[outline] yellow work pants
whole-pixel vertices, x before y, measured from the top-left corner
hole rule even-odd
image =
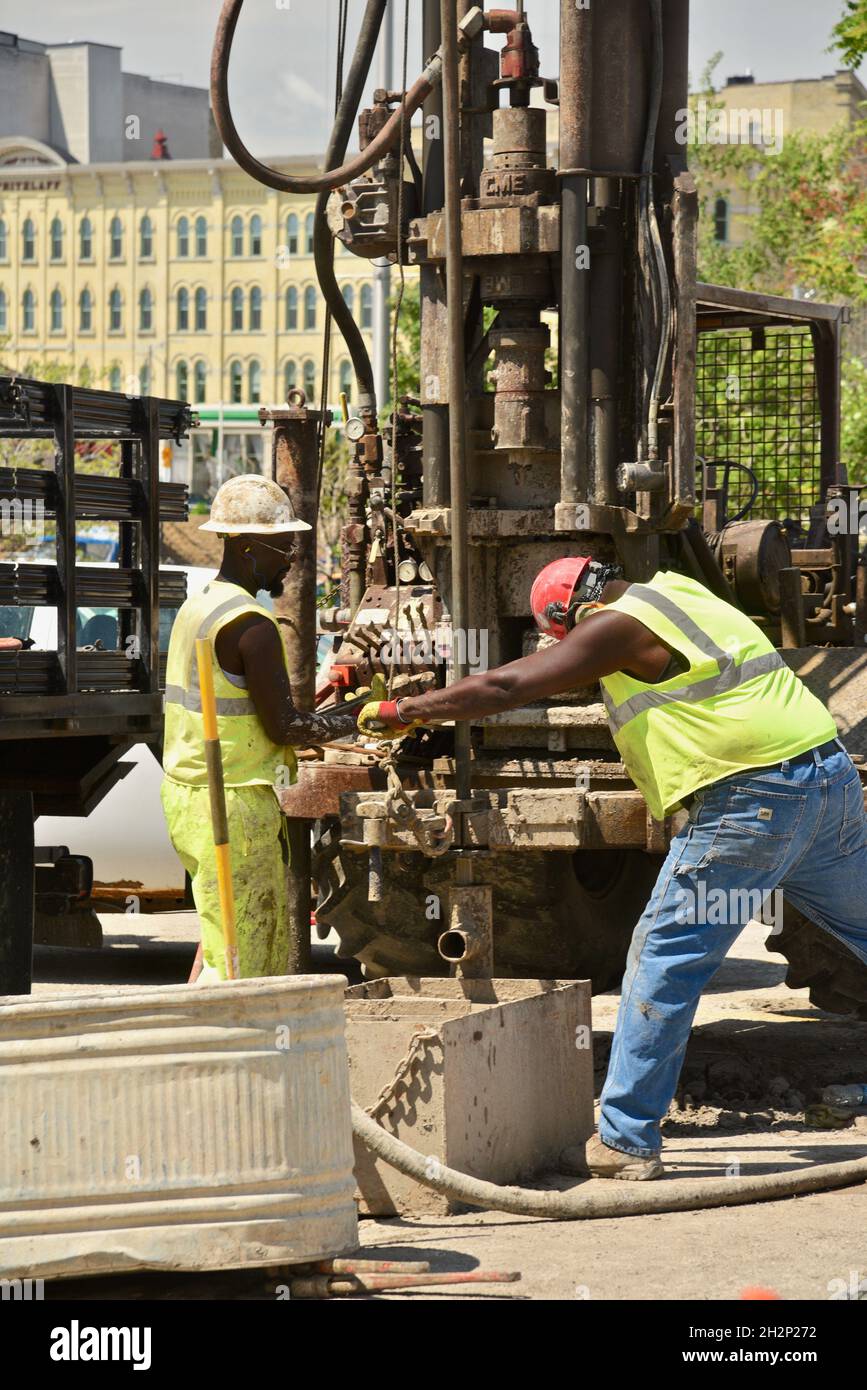
[[[225,789],[240,971],[242,977],[284,975],[288,969],[289,929],[287,876],[289,857],[285,821],[271,786],[258,785]],[[200,919],[204,961],[201,983],[227,978],[208,787],[189,787],[164,778],[160,794],[172,844],[191,880],[194,901]]]

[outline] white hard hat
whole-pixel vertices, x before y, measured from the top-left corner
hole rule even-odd
[[[311,530],[310,525],[296,517],[291,502],[281,487],[272,480],[253,473],[232,477],[220,487],[214,498],[209,520],[198,529],[230,535],[255,534],[262,535]]]

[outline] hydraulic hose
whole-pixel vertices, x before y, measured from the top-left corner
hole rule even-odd
[[[228,73],[232,42],[244,0],[224,0],[217,27],[211,62],[211,101],[217,126],[224,144],[240,167],[257,181],[282,192],[307,193],[333,189],[360,176],[385,156],[400,137],[402,121],[410,121],[442,78],[442,61],[439,53],[433,57],[381,131],[362,152],[338,168],[329,169],[318,175],[290,176],[258,161],[241,141],[232,117],[228,93]],[[472,25],[481,25],[481,13],[476,21]],[[466,31],[471,37],[473,27]]]
[[[535,1217],[563,1220],[596,1219],[723,1207],[777,1199],[867,1182],[867,1157],[803,1169],[793,1172],[764,1174],[753,1177],[703,1180],[679,1179],[650,1183],[607,1181],[605,1190],[588,1193],[538,1190],[496,1185],[439,1165],[390,1134],[353,1102],[352,1125],[355,1134],[375,1156],[414,1180],[454,1200],[482,1208]]]
[[[329,189],[323,189],[318,196],[315,211],[313,248],[317,280],[333,319],[342,335],[351,359],[359,393],[359,407],[376,412],[374,376],[370,357],[361,332],[340,291],[333,265],[333,239],[326,217]],[[367,80],[386,9],[389,0],[368,0],[357,42],[355,52],[335,118],[335,122],[325,156],[326,165],[330,166],[343,160]]]

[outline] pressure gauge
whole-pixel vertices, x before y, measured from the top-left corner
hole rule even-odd
[[[346,424],[345,428],[347,438],[354,443],[360,441],[366,432],[366,428],[363,420],[358,417],[350,417]]]

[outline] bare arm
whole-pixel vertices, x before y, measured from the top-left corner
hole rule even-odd
[[[601,677],[623,669],[637,674],[641,679],[658,680],[670,656],[669,650],[639,621],[625,614],[598,612],[578,626],[561,641],[534,654],[485,673],[469,677],[447,688],[400,700],[400,714],[405,720],[436,721],[477,718],[513,709],[596,681]]]
[[[284,660],[281,639],[274,622],[248,613],[220,630],[216,640],[217,659],[224,670],[243,676],[258,716],[269,738],[278,745],[295,745],[322,744],[347,737],[354,737],[357,730],[357,709],[350,711],[310,712],[298,710],[294,704]]]

